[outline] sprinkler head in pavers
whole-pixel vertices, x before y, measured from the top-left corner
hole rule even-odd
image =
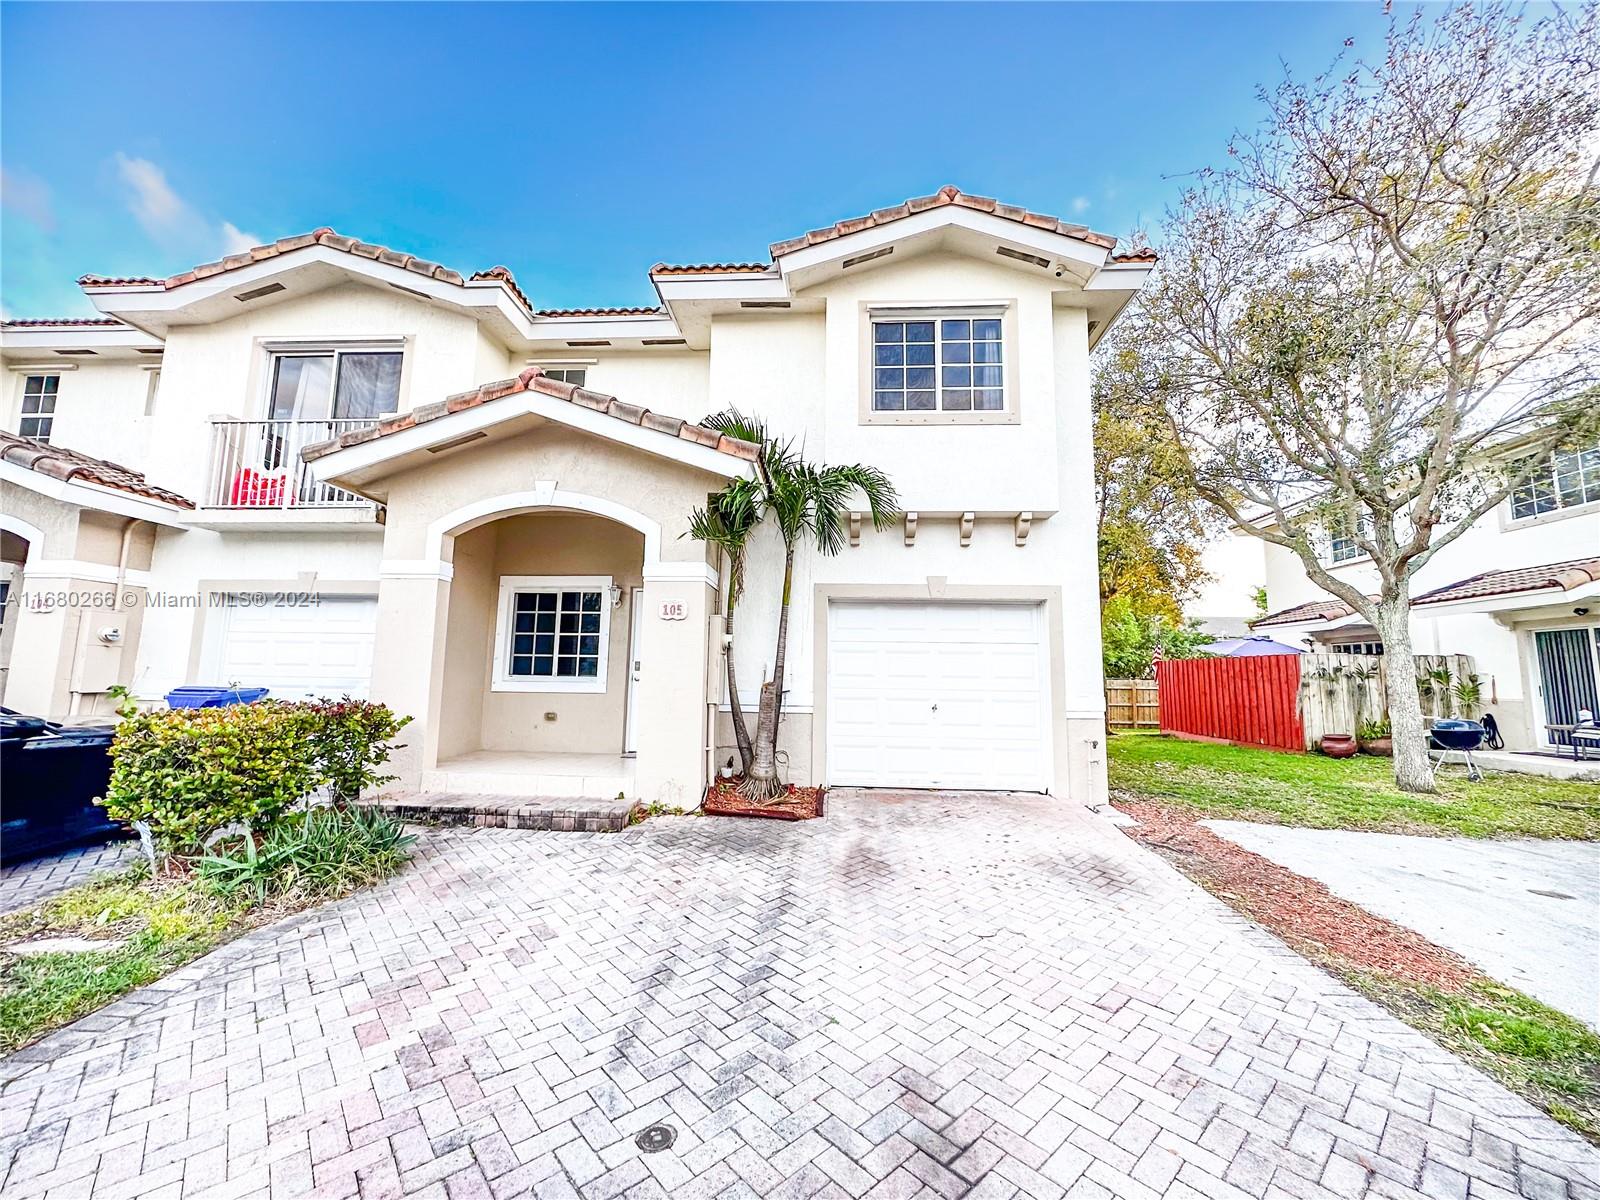
[[[654,1153],[670,1148],[674,1142],[677,1134],[675,1127],[665,1124],[654,1124],[643,1129],[636,1137],[636,1144],[644,1153]]]

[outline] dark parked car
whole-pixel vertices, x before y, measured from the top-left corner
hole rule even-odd
[[[114,726],[65,726],[0,708],[0,863],[10,864],[72,846],[128,836],[124,826],[112,820],[92,801],[105,793],[111,769],[109,750],[114,732]]]

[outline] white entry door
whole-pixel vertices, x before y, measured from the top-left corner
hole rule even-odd
[[[377,601],[369,597],[323,597],[315,604],[244,604],[236,601],[223,611],[220,649],[214,678],[202,679],[200,683],[268,687],[270,699],[293,700],[348,695],[365,699],[370,688]]]
[[[1042,605],[939,602],[833,602],[829,608],[827,660],[827,775],[829,784],[891,787],[1041,791],[1049,789],[1049,678]]]

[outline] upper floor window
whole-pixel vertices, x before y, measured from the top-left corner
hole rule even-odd
[[[543,375],[551,379],[570,383],[583,388],[586,384],[587,367],[570,367],[546,366],[541,368]]]
[[[19,433],[23,436],[46,442],[50,440],[59,386],[59,375],[48,374],[44,375],[29,375],[25,377]]]
[[[1341,563],[1364,557],[1366,553],[1357,540],[1357,534],[1352,532],[1349,523],[1342,521],[1330,522],[1328,529],[1328,558],[1331,563]],[[1366,521],[1360,521],[1357,527],[1364,532],[1366,528]]]
[[[273,420],[315,421],[329,420],[373,421],[398,409],[403,354],[399,350],[333,349],[329,350],[285,351],[273,353],[269,417]]]
[[[1530,477],[1512,492],[1512,519],[1520,520],[1563,509],[1600,501],[1600,444],[1593,448],[1571,451],[1557,451],[1546,457]]]
[[[1003,353],[1002,318],[997,315],[945,315],[923,318],[872,319],[872,411],[877,412],[1003,412],[1006,408]]]

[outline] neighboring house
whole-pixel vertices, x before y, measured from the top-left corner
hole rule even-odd
[[[1509,749],[1536,750],[1566,746],[1566,737],[1548,726],[1572,724],[1581,708],[1600,713],[1600,448],[1550,454],[1538,475],[1434,556],[1413,579],[1412,637],[1416,653],[1459,653],[1473,656],[1482,687],[1482,711],[1494,715]],[[1381,654],[1382,639],[1370,624],[1312,582],[1293,551],[1259,542],[1265,549],[1264,575],[1271,612],[1252,623],[1254,630],[1282,642],[1357,654]],[[1324,561],[1334,573],[1373,595],[1379,587],[1375,571],[1354,540],[1335,533],[1324,540]]]
[[[321,229],[163,279],[84,277],[102,321],[8,321],[0,342],[11,385],[8,428],[49,444],[7,440],[1,462],[5,561],[21,567],[13,594],[112,590],[122,607],[10,606],[8,706],[52,714],[106,711],[106,687],[122,681],[148,702],[180,683],[260,683],[277,695],[366,694],[415,717],[395,766],[405,786],[697,803],[706,778],[732,756],[719,612],[727,565],[686,534],[689,512],[729,478],[752,472],[755,449],[689,422],[731,406],[759,415],[817,459],[881,466],[898,486],[907,516],[886,532],[852,517],[849,547],[832,559],[804,552],[796,571],[781,749],[793,782],[1039,790],[1091,801],[1104,796],[1103,713],[1093,515],[1088,354],[1152,269],[1153,254],[1116,254],[1111,237],[951,189],[772,245],[770,262],[653,267],[659,308],[539,310],[503,267],[470,276]],[[752,554],[734,651],[752,705],[775,631],[778,554],[768,532]]]

